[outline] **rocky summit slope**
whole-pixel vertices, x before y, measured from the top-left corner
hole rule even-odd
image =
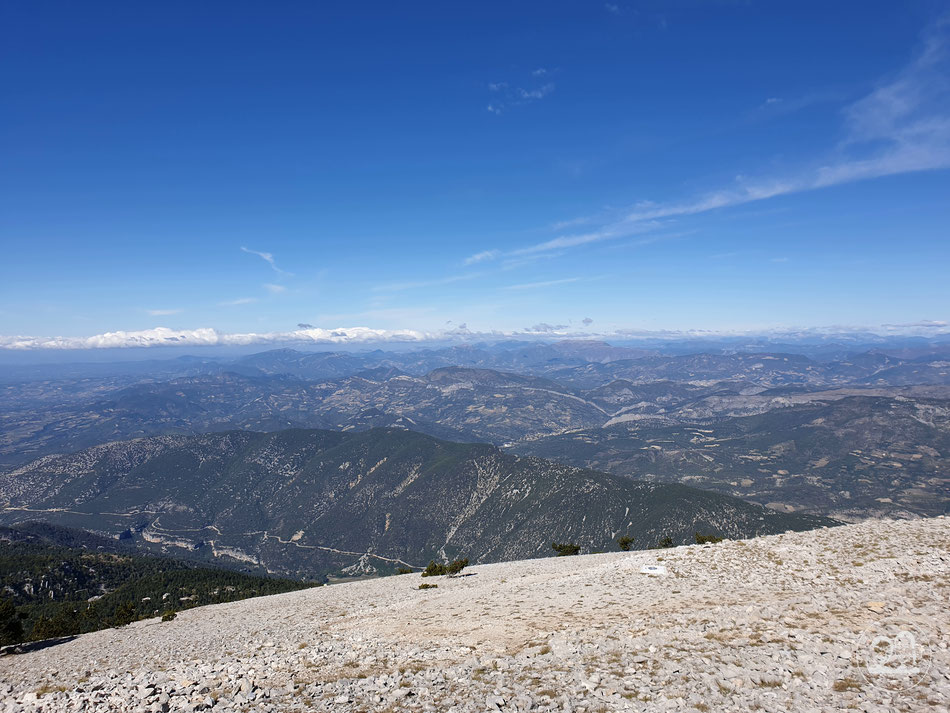
[[[478,565],[453,578],[405,575],[326,587],[186,611],[170,622],[151,620],[91,634],[34,652],[0,658],[0,712],[117,711],[139,713],[154,711],[544,711],[900,711],[947,710],[950,699],[950,518],[880,521],[703,546]],[[663,576],[642,573],[650,566],[666,568]],[[419,591],[419,583],[435,581],[437,588]]]

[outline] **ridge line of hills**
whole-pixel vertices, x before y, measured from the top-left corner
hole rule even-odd
[[[634,537],[638,547],[655,546],[668,536],[675,542],[687,542],[698,532],[735,537],[832,525],[835,521],[805,514],[776,512],[735,498],[676,484],[640,483],[627,478],[505,453],[490,445],[450,442],[399,428],[353,432],[292,430],[264,433],[238,431],[190,436],[162,436],[105,444],[63,456],[49,456],[0,476],[0,524],[35,518],[41,510],[46,521],[125,537],[142,547],[181,548],[192,555],[289,576],[319,576],[393,571],[398,561],[422,564],[433,558],[467,557],[475,563],[551,554],[551,540],[579,543],[585,550],[608,549],[621,534]]]
[[[268,351],[235,361],[253,365],[253,375],[214,372],[185,375],[163,372],[150,377],[73,379],[0,385],[0,471],[18,467],[49,453],[70,453],[96,444],[146,436],[243,430],[274,431],[296,428],[319,428],[349,432],[380,427],[403,428],[458,442],[485,442],[527,454],[644,480],[693,484],[787,511],[810,512],[853,521],[864,517],[933,515],[950,508],[950,361],[940,353],[901,358],[879,353],[854,354],[838,361],[820,362],[795,354],[696,354],[618,358],[610,345],[588,345],[589,352],[535,345],[521,350],[455,350],[359,355]],[[455,356],[521,371],[497,371],[485,365],[445,366],[437,362]],[[303,378],[354,372],[326,380]]]

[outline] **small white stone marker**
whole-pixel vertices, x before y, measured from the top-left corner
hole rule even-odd
[[[655,576],[667,576],[667,570],[665,566],[657,565],[645,565],[640,568],[640,573]]]

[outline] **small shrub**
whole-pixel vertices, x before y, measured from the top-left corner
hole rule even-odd
[[[579,545],[572,543],[562,543],[552,542],[551,547],[557,552],[557,556],[571,556],[579,554],[580,549]]]
[[[437,588],[438,586],[437,584],[421,583],[418,587],[418,589],[423,590],[431,589],[433,588]]]
[[[414,570],[410,567],[400,567],[397,569],[397,573],[401,575],[404,574],[410,574],[414,572]]]
[[[175,610],[171,609],[166,611],[162,614],[161,621],[165,622],[174,620],[178,614]]]
[[[456,575],[460,573],[468,564],[468,558],[455,560],[446,567],[446,573],[449,575]]]
[[[673,539],[668,536],[661,539],[658,544],[658,548],[670,548],[674,547]]]
[[[694,535],[694,537],[696,544],[713,544],[718,543],[723,541],[723,537],[718,537],[714,535],[704,535],[697,532]]]
[[[445,565],[436,563],[433,559],[422,573],[422,577],[441,576],[446,574],[446,569]]]
[[[629,536],[624,535],[617,539],[617,543],[621,551],[630,551],[632,546],[634,542],[634,538]]]
[[[435,562],[433,559],[423,572],[421,576],[425,577],[449,575],[456,575],[462,571],[468,564],[468,558],[464,559],[458,559],[447,565]]]

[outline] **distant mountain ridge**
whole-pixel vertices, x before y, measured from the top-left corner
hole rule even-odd
[[[546,457],[581,467],[589,467],[648,481],[686,483],[776,507],[824,514],[853,521],[867,517],[908,517],[942,515],[950,511],[950,399],[926,397],[927,389],[912,398],[905,396],[867,395],[853,391],[723,398],[712,404],[709,398],[686,405],[673,414],[630,414],[628,421],[618,417],[612,425],[513,444],[512,452]],[[787,402],[783,407],[769,404],[772,398]]]
[[[940,360],[910,365],[874,355],[839,363],[819,364],[799,355],[692,355],[681,357],[654,357],[561,367],[539,375],[465,366],[442,366],[417,376],[392,366],[378,366],[349,376],[314,382],[294,376],[209,373],[102,389],[94,384],[66,382],[62,394],[32,382],[0,389],[0,470],[51,453],[71,451],[109,441],[162,434],[247,429],[323,428],[349,430],[377,426],[400,425],[445,439],[501,444],[605,426],[644,415],[655,415],[668,421],[684,420],[683,408],[705,408],[709,415],[684,418],[720,418],[783,407],[782,397],[799,398],[801,393],[853,389],[896,396],[917,394],[950,396],[950,369]],[[898,385],[888,385],[883,375],[888,374]],[[916,374],[923,384],[911,385]]]
[[[829,362],[789,352],[656,354],[591,341],[458,346],[402,352],[382,351],[355,353],[276,350],[230,360],[184,359],[150,363],[151,376],[138,375],[131,365],[105,376],[0,383],[0,473],[17,468],[45,455],[69,453],[108,442],[163,435],[321,428],[349,433],[377,427],[418,431],[447,441],[489,443],[527,454],[649,481],[683,482],[787,510],[800,510],[846,518],[925,515],[943,512],[950,493],[946,413],[950,407],[950,353],[935,343],[921,350],[851,352]],[[849,441],[861,442],[860,453],[850,453]],[[712,432],[708,442],[689,429]]]
[[[489,445],[446,442],[411,431],[376,429],[355,434],[318,430],[291,430],[272,433],[231,432],[193,436],[166,436],[102,445],[67,456],[50,456],[0,476],[1,523],[37,519],[131,538],[142,546],[180,548],[233,564],[261,565],[274,573],[296,576],[387,571],[406,565],[422,566],[432,558],[468,557],[475,563],[550,555],[551,540],[576,542],[587,550],[613,548],[616,536],[633,535],[638,546],[653,546],[667,536],[678,542],[689,541],[696,531],[741,537],[835,524],[825,518],[776,512],[730,497],[673,484],[638,483],[625,478],[507,454]]]

